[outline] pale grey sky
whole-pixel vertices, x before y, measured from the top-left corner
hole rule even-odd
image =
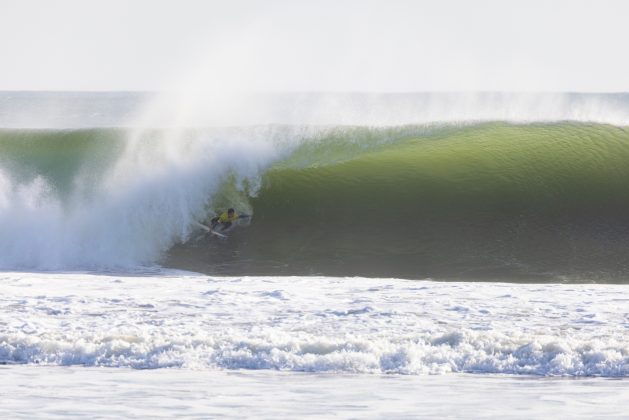
[[[367,1],[349,0],[299,1],[91,0],[0,0],[0,90],[161,90],[184,89],[259,91],[468,91],[480,90],[517,91],[629,91],[629,24],[629,0],[513,0]]]

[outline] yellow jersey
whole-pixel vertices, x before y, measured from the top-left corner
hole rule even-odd
[[[231,216],[229,216],[227,212],[223,212],[219,217],[219,222],[222,223],[232,222],[238,219],[240,217],[235,213]]]

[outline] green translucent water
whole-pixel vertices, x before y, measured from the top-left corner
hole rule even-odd
[[[238,233],[232,242],[216,248],[219,271],[343,275],[497,279],[554,279],[567,277],[580,280],[624,279],[629,258],[629,131],[611,126],[576,124],[545,124],[527,125],[485,124],[476,126],[434,131],[422,137],[408,138],[404,132],[399,141],[375,143],[361,149],[353,142],[344,143],[336,137],[326,139],[334,153],[328,153],[326,141],[303,147],[264,175],[262,190],[250,201],[255,211],[255,223]]]

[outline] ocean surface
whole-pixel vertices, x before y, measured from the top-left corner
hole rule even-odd
[[[259,386],[277,387],[278,381],[321,400],[310,412],[296,406],[304,402],[294,394],[284,395],[294,414],[319,416],[331,409],[349,416],[366,414],[355,395],[346,394],[349,406],[334,406],[323,388],[340,389],[358,381],[365,384],[374,418],[395,414],[384,404],[406,384],[428,393],[431,383],[477,396],[455,402],[449,414],[465,413],[481,395],[468,392],[486,386],[513,402],[501,413],[523,417],[516,390],[525,388],[526,401],[543,404],[532,416],[556,413],[623,415],[610,409],[609,395],[594,397],[588,411],[577,401],[589,386],[618,394],[629,373],[629,94],[510,94],[506,93],[290,94],[223,95],[132,93],[0,92],[0,365],[0,372],[18,386],[36,370],[63,380],[70,371],[91,397],[82,414],[100,410],[99,393],[125,403],[109,415],[156,414],[138,409],[138,394],[99,389],[98,383],[121,379],[128,387],[139,386],[149,378],[129,373],[157,369],[178,385],[164,397],[177,399],[185,383],[203,384],[203,371],[228,392],[242,382],[245,392],[263,399]],[[40,403],[40,417],[65,412],[46,393],[6,399],[18,389],[0,386],[12,414],[30,418],[27,401]],[[252,216],[221,238],[199,231],[197,224],[230,207]],[[286,413],[243,404],[188,406],[190,416],[259,414],[262,418]],[[438,407],[410,405],[411,392],[402,404],[410,413],[439,415]],[[540,402],[536,392],[550,392],[557,400]],[[578,379],[586,382],[545,382],[549,377]],[[160,413],[176,416],[177,403]],[[476,415],[491,415],[492,410],[476,410]],[[434,398],[451,401],[445,392]]]

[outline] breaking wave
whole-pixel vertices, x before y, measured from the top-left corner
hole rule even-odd
[[[311,274],[518,280],[625,281],[629,272],[629,164],[628,100],[622,95],[479,95],[408,95],[295,97],[254,120],[261,124],[188,128],[159,128],[159,120],[144,128],[5,128],[0,131],[0,269],[123,269],[158,264],[216,274]],[[234,230],[227,241],[198,237],[195,224],[227,206],[254,215],[249,227]],[[301,102],[309,104],[298,119],[289,107]],[[352,112],[339,113],[334,124],[334,112],[350,107]],[[7,121],[23,121],[8,114]],[[312,102],[329,104],[321,109]]]

